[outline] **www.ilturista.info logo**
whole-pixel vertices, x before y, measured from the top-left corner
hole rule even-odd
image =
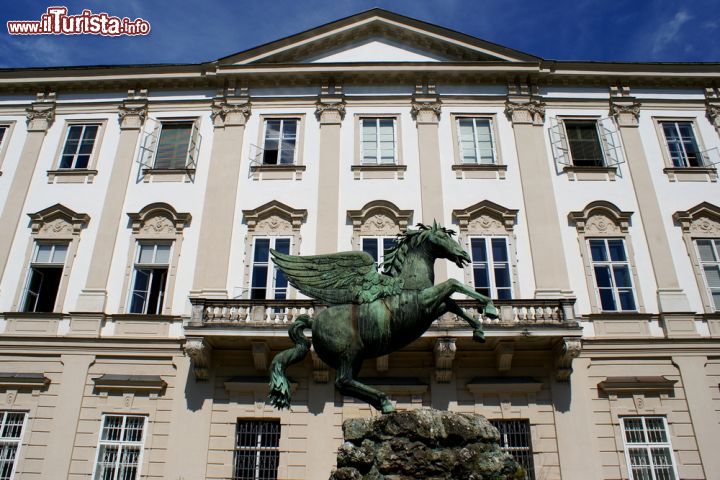
[[[68,15],[68,7],[58,6],[49,7],[39,21],[7,21],[7,27],[9,35],[74,35],[85,34],[109,36],[126,36],[149,35],[151,28],[150,23],[142,18],[132,20],[126,17],[122,18],[104,13],[93,13],[87,8],[77,15]]]

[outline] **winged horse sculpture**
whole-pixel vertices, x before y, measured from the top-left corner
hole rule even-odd
[[[484,342],[482,324],[465,313],[450,296],[454,293],[461,293],[481,302],[486,317],[497,318],[497,311],[491,299],[453,278],[434,286],[434,263],[437,258],[445,258],[462,267],[472,260],[453,237],[455,232],[440,226],[434,222],[432,226],[417,224],[418,230],[408,230],[398,236],[395,247],[387,252],[383,264],[384,273],[379,272],[374,260],[368,253],[357,251],[315,256],[291,256],[272,250],[273,259],[278,268],[287,276],[289,283],[305,295],[326,302],[329,306],[314,317],[299,315],[289,328],[289,336],[296,345],[277,354],[271,364],[269,400],[277,408],[289,408],[291,400],[290,384],[285,374],[287,367],[302,360],[310,352],[310,342],[303,333],[303,329],[311,329],[314,348],[318,356],[328,365],[337,370],[335,384],[340,393],[363,400],[384,413],[395,411],[386,393],[359,382],[356,378],[364,360],[388,354],[405,346],[421,336],[435,319],[448,312],[453,313],[471,325],[475,341]]]

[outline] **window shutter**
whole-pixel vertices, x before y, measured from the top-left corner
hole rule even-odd
[[[188,152],[186,162],[186,167],[188,170],[196,168],[201,142],[202,137],[200,133],[196,123],[193,123],[191,133],[191,135],[188,147]]]
[[[715,147],[713,148],[700,152],[701,157],[702,155],[703,167],[709,167],[714,166],[720,163],[720,147]]]
[[[611,167],[615,167],[625,161],[623,156],[619,134],[618,130],[612,118],[607,117],[599,120],[598,122],[600,135],[604,153],[606,166]]]
[[[157,151],[161,127],[161,123],[153,119],[147,119],[145,122],[145,126],[137,160],[139,164],[145,168],[152,168],[155,155]]]
[[[550,123],[551,125],[549,131],[550,136],[552,153],[557,164],[564,165],[570,165],[569,147],[566,134],[561,121],[556,118],[558,117],[550,117]]]

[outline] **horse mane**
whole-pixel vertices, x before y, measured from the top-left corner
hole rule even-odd
[[[455,234],[455,230],[447,229],[434,222],[432,226],[428,226],[421,223],[416,224],[417,230],[408,230],[396,236],[396,246],[386,252],[382,266],[384,273],[390,276],[397,276],[400,272],[404,263],[409,250],[417,248],[425,242],[431,234],[441,231],[451,236]]]

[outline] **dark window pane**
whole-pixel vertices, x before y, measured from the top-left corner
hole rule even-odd
[[[634,298],[632,290],[619,290],[619,294],[621,307],[622,310],[636,310]]]
[[[607,254],[604,240],[590,240],[589,245],[590,243],[591,256],[593,261],[607,261]]]
[[[613,294],[612,289],[600,289],[599,293],[600,295],[602,310],[609,311],[613,311],[617,310]]]
[[[507,265],[499,266],[496,265],[494,268],[495,282],[497,288],[506,288],[510,286],[510,277],[509,268]]]
[[[511,289],[507,288],[498,288],[497,291],[497,299],[502,300],[508,300],[512,299],[512,294]]]
[[[25,311],[40,312],[53,312],[61,278],[63,269],[55,267],[32,267],[30,281],[25,303]]]
[[[595,266],[594,268],[596,280],[598,287],[603,288],[608,288],[612,287],[612,282],[610,276],[610,270],[609,266]]]
[[[489,279],[487,267],[483,265],[479,266],[474,266],[473,270],[474,278],[474,285],[476,289],[489,289]]]
[[[492,248],[493,262],[507,262],[508,258],[506,244],[505,239],[493,238],[491,242]]]
[[[155,169],[180,169],[185,167],[192,128],[192,123],[163,123],[161,129],[157,152],[154,165]]]
[[[613,261],[625,261],[627,260],[625,252],[623,240],[619,239],[608,239],[608,246],[610,254],[610,259]]]
[[[632,288],[629,269],[627,265],[613,265],[613,271],[615,279],[615,283],[618,288]]]
[[[288,254],[290,253],[290,239],[286,238],[280,238],[275,240],[275,250],[276,250],[281,253]]]
[[[262,262],[264,263],[268,262],[269,257],[270,239],[266,238],[259,238],[255,240],[254,258],[253,256],[254,262]]]
[[[472,258],[473,262],[483,262],[487,261],[485,246],[485,238],[471,238],[471,250]]]
[[[384,238],[383,241],[383,248],[384,254],[385,254],[396,246],[396,240],[393,238]]]
[[[148,298],[148,303],[146,313],[149,314],[160,314],[162,309],[167,269],[153,269],[151,279],[150,290]]]
[[[603,166],[603,156],[599,138],[597,131],[597,123],[594,121],[565,121],[565,128],[567,132],[568,141],[574,166]]]
[[[378,250],[377,239],[373,238],[362,238],[362,250],[372,256],[375,262],[378,262]]]

